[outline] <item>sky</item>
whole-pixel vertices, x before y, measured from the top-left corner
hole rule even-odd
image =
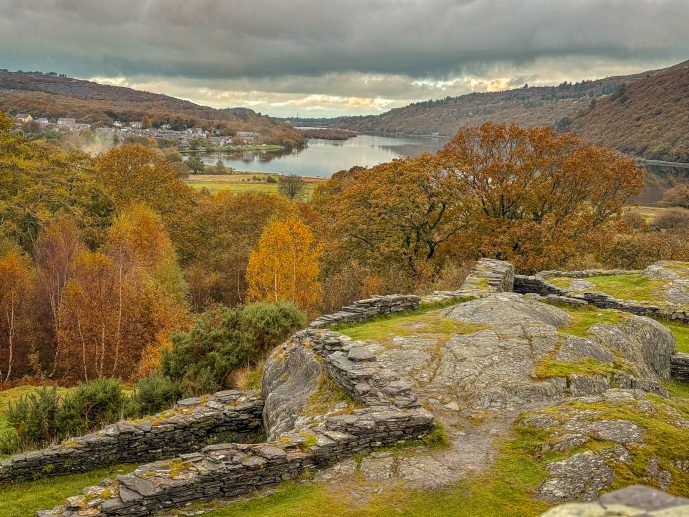
[[[689,0],[39,0],[0,0],[0,68],[60,72],[69,76],[162,93],[218,108],[244,106],[269,115],[312,117],[376,114],[417,101],[531,85],[545,85],[633,73],[669,66],[689,59]]]

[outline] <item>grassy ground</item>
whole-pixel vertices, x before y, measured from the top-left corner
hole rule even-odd
[[[125,465],[120,465],[76,475],[43,479],[36,481],[0,485],[0,516],[5,517],[23,517],[35,515],[35,511],[49,509],[63,503],[67,497],[81,494],[83,488],[97,484],[103,479],[134,470],[135,466]]]
[[[277,178],[278,174],[259,173],[248,172],[242,173],[222,175],[192,175],[184,181],[189,185],[197,189],[205,188],[212,192],[224,190],[235,192],[253,192],[278,193],[278,183],[267,183],[267,177],[273,177]],[[304,177],[306,184],[306,190],[307,198],[310,198],[313,192],[317,186],[325,181],[321,178]]]
[[[357,490],[361,483],[360,479],[353,479],[335,487],[312,483],[286,483],[279,488],[277,493],[265,497],[232,504],[205,514],[211,517],[265,517],[277,515],[284,517],[309,517],[326,513],[331,517],[356,517],[360,516],[379,517],[393,516],[414,517],[421,515],[425,517],[473,517],[477,516],[526,517],[539,515],[549,507],[545,502],[531,500],[530,494],[545,478],[544,468],[529,454],[539,443],[540,437],[532,432],[519,430],[514,438],[504,441],[500,447],[501,453],[492,469],[470,480],[442,490],[410,490],[400,487],[389,489],[377,494],[370,490],[371,496],[362,504],[352,504],[343,494]]]
[[[638,273],[631,273],[627,274],[589,277],[582,280],[592,283],[596,287],[586,290],[595,290],[603,292],[619,299],[654,302],[658,302],[665,301],[660,290],[665,286],[667,282],[663,280],[647,278]],[[568,288],[573,279],[568,277],[551,277],[546,280],[554,285],[563,288]]]

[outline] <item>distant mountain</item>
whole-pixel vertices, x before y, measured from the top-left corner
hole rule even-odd
[[[328,119],[289,119],[294,125],[336,127],[365,133],[391,135],[400,134],[428,134],[453,135],[460,127],[478,125],[485,122],[512,123],[524,126],[553,126],[560,132],[572,131],[593,142],[649,159],[689,162],[689,61],[666,69],[638,74],[574,83],[565,83],[550,87],[527,87],[499,92],[474,93],[461,96],[416,103],[375,116],[343,117]]]
[[[141,121],[154,125],[170,122],[176,129],[195,126],[209,128],[213,127],[227,130],[260,132],[265,137],[266,143],[281,143],[289,145],[296,145],[303,140],[303,135],[288,124],[245,108],[215,109],[172,97],[118,86],[105,85],[55,74],[46,74],[38,72],[11,72],[0,69],[0,110],[11,114],[30,113],[34,118],[43,117],[54,119],[61,117],[74,117],[79,122],[109,124],[116,120],[124,122]]]

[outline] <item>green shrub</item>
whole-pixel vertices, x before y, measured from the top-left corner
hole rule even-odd
[[[223,306],[219,306],[203,314],[188,332],[177,333],[172,337],[173,349],[165,351],[162,361],[163,374],[180,383],[186,394],[195,395],[214,391],[224,386],[228,374],[239,367],[252,366],[265,352],[285,339],[290,333],[304,325],[305,317],[293,303],[279,302],[274,304],[258,303],[231,309]]]
[[[124,394],[122,384],[119,379],[103,378],[79,384],[69,396],[64,397],[62,404],[56,416],[56,424],[57,438],[61,439],[86,433],[90,431],[121,419],[128,400]]]
[[[56,387],[49,388],[43,387],[30,394],[23,395],[14,403],[10,401],[6,413],[7,422],[16,431],[16,450],[34,448],[50,442],[56,437],[56,422],[61,403],[61,399]]]
[[[141,380],[137,383],[130,401],[129,409],[128,413],[132,416],[141,416],[150,415],[172,407],[177,400],[182,397],[182,389],[180,383],[173,380],[157,372],[154,372]]]

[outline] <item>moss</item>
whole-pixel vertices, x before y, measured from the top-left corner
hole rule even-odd
[[[655,302],[663,301],[662,288],[667,284],[667,280],[653,279],[645,277],[638,273],[626,273],[628,274],[595,276],[580,279],[594,284],[593,288],[586,290],[593,291],[591,290],[600,291],[619,299],[640,301]],[[568,277],[545,277],[548,282],[558,287],[565,288],[569,288],[571,282],[576,279]]]
[[[337,326],[335,330],[357,340],[375,340],[388,345],[394,337],[416,335],[435,335],[447,337],[457,334],[469,334],[487,328],[487,325],[464,323],[459,322],[440,316],[436,311],[419,314],[415,313],[371,320],[365,323]]]
[[[571,317],[571,322],[566,326],[559,328],[560,333],[584,337],[588,335],[590,327],[597,324],[620,324],[631,315],[624,312],[611,309],[600,309],[592,306],[578,307],[562,307]]]
[[[316,390],[309,398],[301,412],[301,415],[310,416],[316,416],[328,413],[333,414],[349,414],[355,409],[365,407],[354,400],[348,395],[349,394],[324,375],[320,375],[318,385]],[[334,411],[336,404],[344,403],[342,408]]]
[[[597,375],[606,376],[620,370],[612,366],[608,365],[589,358],[576,362],[568,362],[558,361],[550,357],[538,364],[534,372],[539,379],[543,379],[561,377],[567,377],[574,374],[583,375]]]
[[[317,445],[317,439],[315,434],[300,432],[300,436],[301,436],[305,439],[304,446],[309,448]]]
[[[76,440],[72,439],[67,439],[62,442],[62,445],[66,447],[75,448],[78,444],[78,442]]]
[[[626,447],[631,457],[631,463],[615,462],[611,465],[616,475],[616,480],[612,488],[619,488],[636,483],[653,484],[648,478],[647,466],[650,459],[655,457],[660,459],[659,465],[661,469],[670,471],[673,477],[673,482],[669,493],[685,496],[689,495],[689,474],[680,471],[671,464],[671,460],[689,458],[689,443],[686,439],[686,430],[672,424],[673,422],[689,416],[689,400],[668,400],[656,395],[648,395],[645,401],[651,404],[651,411],[643,410],[639,407],[639,400],[622,403],[605,402],[589,403],[574,401],[557,406],[553,406],[542,411],[564,422],[578,412],[588,411],[590,420],[624,420],[633,422],[644,429],[643,444],[628,444]],[[595,450],[617,446],[606,441],[593,439],[580,449]],[[562,429],[554,429],[553,432],[566,432]],[[673,388],[680,389],[670,383]]]
[[[677,321],[663,320],[657,320],[669,329],[673,334],[676,340],[676,349],[681,352],[689,353],[689,325]]]

